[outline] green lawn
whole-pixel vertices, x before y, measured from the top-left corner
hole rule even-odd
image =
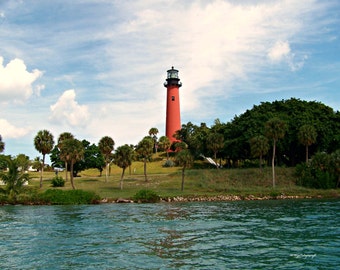
[[[91,169],[81,172],[79,177],[74,178],[76,188],[88,191],[93,191],[102,198],[113,200],[120,198],[132,198],[140,189],[149,189],[154,191],[162,197],[174,197],[179,196],[186,197],[201,196],[234,195],[247,196],[251,195],[258,196],[276,196],[281,194],[317,197],[340,197],[339,190],[320,190],[303,188],[295,185],[294,168],[276,168],[276,188],[272,189],[272,183],[271,168],[267,167],[261,172],[258,168],[244,169],[218,169],[213,168],[201,169],[190,169],[186,170],[185,183],[183,192],[180,191],[181,183],[181,167],[175,167],[167,168],[161,167],[165,160],[155,160],[157,161],[147,163],[148,182],[145,181],[142,162],[134,162],[131,167],[131,174],[128,168],[125,173],[123,190],[120,190],[119,186],[122,169],[116,166],[112,166],[110,175],[107,182],[105,182],[105,170],[101,177],[97,169]],[[47,189],[51,189],[51,179],[55,176],[55,172],[44,172],[43,185],[42,191]],[[30,174],[30,187],[39,188],[39,173],[34,172]],[[64,187],[59,189],[67,190],[71,188],[69,180]],[[65,178],[65,172],[60,172],[59,175]]]

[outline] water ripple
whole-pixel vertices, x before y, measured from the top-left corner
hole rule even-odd
[[[8,206],[0,207],[0,269],[274,269],[334,269],[339,265],[340,243],[339,214],[340,200],[293,200],[291,201],[251,201],[204,203],[166,204],[115,204],[84,206]]]

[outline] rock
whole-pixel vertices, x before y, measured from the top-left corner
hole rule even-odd
[[[134,201],[127,199],[122,198],[118,198],[116,201],[116,203],[133,203]]]

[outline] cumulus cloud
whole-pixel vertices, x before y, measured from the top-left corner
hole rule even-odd
[[[290,45],[286,40],[285,42],[281,41],[277,41],[273,47],[269,50],[268,54],[268,58],[272,61],[277,63],[282,62],[286,63],[290,68],[292,72],[300,69],[303,67],[304,63],[308,58],[308,56],[306,55],[297,56],[296,54],[291,51]]]
[[[11,101],[18,102],[22,102],[28,99],[33,93],[33,89],[32,85],[38,78],[42,76],[42,72],[35,68],[32,72],[27,71],[27,68],[23,60],[16,58],[12,60],[5,66],[3,64],[3,57],[0,57],[0,100],[3,102],[7,102]]]
[[[71,126],[85,126],[89,118],[88,107],[85,105],[79,105],[76,99],[76,94],[74,89],[70,89],[65,91],[59,98],[55,104],[50,106],[51,115],[50,118],[51,121],[56,123],[65,124]]]
[[[12,124],[5,119],[0,119],[0,133],[3,137],[7,139],[12,138],[19,138],[24,136],[27,135],[30,130],[27,128],[17,127]]]

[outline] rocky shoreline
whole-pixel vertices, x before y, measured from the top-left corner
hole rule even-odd
[[[269,196],[257,196],[251,195],[243,197],[244,196],[234,195],[220,195],[216,196],[211,196],[185,197],[178,197],[168,198],[163,201],[170,202],[206,202],[233,201],[240,201],[244,200],[248,201],[253,200],[269,200],[288,199],[310,199],[313,197],[309,196],[296,196],[298,195],[292,196],[287,195]]]
[[[304,195],[288,195],[280,194],[282,195],[272,196],[267,195],[263,196],[258,196],[250,195],[246,196],[232,195],[228,195],[206,196],[200,196],[184,197],[180,196],[172,197],[160,198],[160,202],[170,203],[175,202],[213,202],[236,201],[241,201],[264,200],[275,200],[298,199],[311,199],[316,198],[320,199],[324,197],[320,196],[316,196],[316,197]],[[120,199],[114,200],[104,199],[99,202],[101,203],[137,203],[130,199],[118,198]]]

